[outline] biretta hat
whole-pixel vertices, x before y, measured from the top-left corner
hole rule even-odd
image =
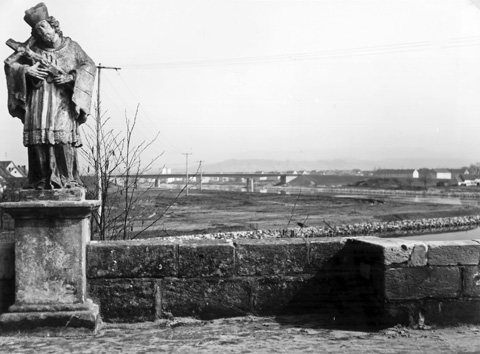
[[[48,12],[46,5],[42,2],[31,8],[25,11],[25,13],[24,20],[33,28],[40,22],[47,19],[49,17]]]

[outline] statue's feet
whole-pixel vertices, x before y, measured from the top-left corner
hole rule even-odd
[[[27,183],[24,187],[24,189],[30,189],[41,190],[48,189],[48,185],[47,185],[45,180],[43,180],[33,183],[31,183],[27,182]]]
[[[81,185],[80,183],[74,180],[70,181],[69,181],[64,184],[64,188],[73,188],[80,187]]]
[[[38,190],[42,190],[47,189],[47,187],[45,183],[44,182],[42,183],[37,183],[39,184],[35,185],[35,189]]]

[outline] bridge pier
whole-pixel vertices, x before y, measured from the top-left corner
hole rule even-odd
[[[254,179],[252,178],[247,178],[247,184],[246,186],[247,192],[252,192],[253,194],[254,190]]]

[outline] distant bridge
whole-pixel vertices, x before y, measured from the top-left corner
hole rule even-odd
[[[196,176],[209,177],[220,177],[243,178],[252,178],[269,177],[273,177],[292,176],[297,177],[301,175],[293,173],[241,173],[192,173],[188,172],[190,177]],[[169,178],[179,178],[186,177],[185,173],[177,174],[142,174],[139,178],[162,178],[160,179]],[[114,177],[120,177],[123,175],[113,176]]]
[[[246,178],[246,184],[247,190],[252,191],[254,190],[254,180],[262,178],[278,178],[280,183],[284,184],[301,175],[293,173],[286,173],[282,172],[274,173],[197,173],[189,173],[189,178],[209,178],[213,177],[242,178]],[[147,179],[155,179],[155,186],[159,185],[161,180],[172,178],[187,178],[185,173],[180,174],[176,173],[174,174],[143,174],[138,176],[138,178]],[[117,175],[112,175],[112,178],[125,178],[125,174],[119,174]]]

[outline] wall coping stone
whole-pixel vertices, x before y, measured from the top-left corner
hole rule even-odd
[[[373,246],[372,253],[373,254],[377,252],[375,261],[383,264],[387,266],[396,265],[419,266],[425,266],[427,263],[427,256],[428,248],[427,243],[415,240],[408,240],[397,238],[393,239],[389,238],[365,237],[358,237],[356,238],[349,238],[346,243],[363,243],[369,246]]]
[[[446,241],[429,241],[428,244],[429,249],[428,254],[428,264],[431,265],[441,266],[458,265],[478,265],[480,261],[480,245],[478,242],[471,240],[450,240]]]
[[[210,240],[189,239],[185,240],[179,240],[178,242],[174,242],[180,246],[184,245],[187,246],[223,246],[221,245],[233,246],[234,242],[233,240],[229,239],[221,240],[223,239]]]
[[[178,244],[178,276],[183,278],[202,277],[230,277],[234,275],[235,269],[235,248],[231,240],[218,240],[221,242],[211,242],[214,240],[190,240]]]
[[[151,242],[135,241],[131,241],[99,242],[95,241],[90,243],[87,247],[87,276],[90,278],[120,278],[137,277],[141,278],[150,277],[155,277],[176,276],[178,272],[178,244],[170,242],[160,241]]]
[[[277,245],[300,244],[306,244],[306,239],[304,238],[277,238],[273,239],[237,239],[233,240],[233,243],[237,245]]]

